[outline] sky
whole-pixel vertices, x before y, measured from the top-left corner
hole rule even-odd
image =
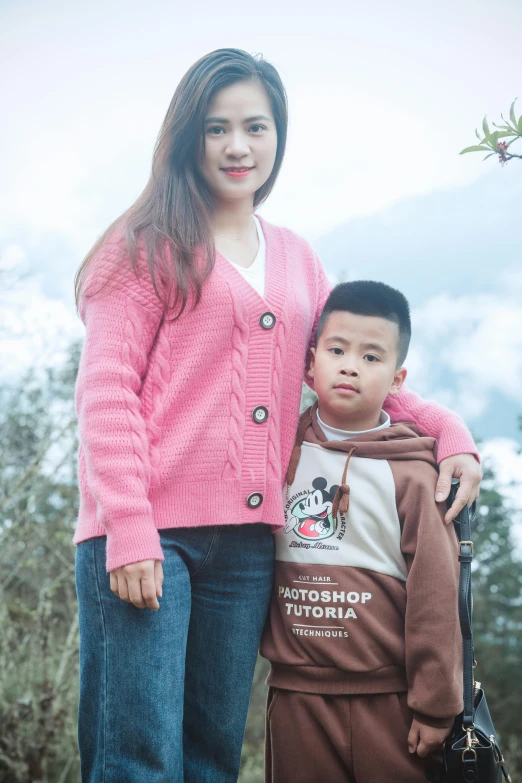
[[[148,175],[153,143],[173,92],[181,76],[199,56],[217,47],[233,46],[261,53],[279,69],[289,95],[290,125],[288,152],[280,181],[264,212],[267,218],[290,227],[312,240],[349,217],[372,212],[402,197],[472,180],[483,173],[480,156],[457,157],[458,151],[474,141],[474,131],[486,113],[497,118],[520,92],[522,5],[516,0],[496,0],[495,4],[468,0],[442,0],[436,4],[406,0],[357,3],[345,0],[267,2],[255,4],[200,0],[194,3],[124,0],[5,2],[0,2],[0,95],[4,109],[0,132],[1,214],[8,227],[18,225],[36,234],[58,231],[81,251],[87,250],[93,238],[138,195]]]
[[[97,236],[137,197],[147,180],[155,138],[178,81],[194,61],[212,49],[231,46],[262,54],[279,69],[289,96],[290,123],[287,153],[281,176],[262,214],[273,222],[290,227],[314,243],[337,226],[427,194],[461,189],[481,180],[498,164],[475,155],[459,156],[458,151],[471,144],[484,115],[496,121],[520,92],[519,114],[522,110],[522,4],[517,0],[441,0],[435,4],[418,0],[379,0],[375,2],[270,0],[257,4],[203,0],[192,3],[126,0],[59,1],[0,0],[0,287],[0,378],[39,362],[59,361],[71,339],[84,335],[73,308],[72,281],[76,267]],[[475,325],[472,342],[456,350],[468,364],[468,383],[484,375],[481,363],[483,333],[491,322],[511,337],[501,363],[493,349],[495,368],[513,388],[522,388],[522,368],[514,334],[522,332],[521,309],[503,310],[502,298],[494,311],[485,290],[481,298],[467,297],[463,290],[461,303],[470,322],[481,305],[484,319]],[[454,302],[438,298],[419,309],[415,318],[428,343],[441,306],[451,312]],[[507,439],[498,446],[499,459],[517,476],[522,470],[515,446]],[[419,349],[413,355],[415,377],[419,377]],[[451,332],[455,313],[444,327]]]

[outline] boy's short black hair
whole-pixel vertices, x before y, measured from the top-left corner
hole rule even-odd
[[[398,358],[398,367],[403,365],[407,355],[411,336],[411,324],[409,304],[404,295],[397,290],[381,282],[360,280],[338,284],[331,292],[325,304],[319,320],[315,336],[316,347],[327,319],[333,311],[342,311],[362,315],[381,317],[397,324],[399,331]]]

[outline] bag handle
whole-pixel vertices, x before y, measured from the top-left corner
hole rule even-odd
[[[459,580],[458,603],[459,619],[462,636],[463,682],[463,727],[466,731],[474,729],[475,708],[474,703],[474,692],[475,688],[473,671],[475,663],[472,622],[471,567],[474,556],[474,550],[471,538],[471,523],[475,515],[476,503],[472,504],[471,510],[466,504],[454,521],[454,525],[459,544],[460,575]],[[455,499],[460,481],[453,478],[448,503],[451,507]]]

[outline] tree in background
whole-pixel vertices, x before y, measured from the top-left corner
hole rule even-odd
[[[514,781],[522,772],[522,690],[520,673],[522,665],[522,562],[515,550],[513,536],[513,512],[495,486],[496,478],[491,470],[486,469],[484,482],[479,501],[478,513],[473,527],[477,564],[473,574],[473,626],[476,643],[475,655],[477,662],[475,677],[484,685],[494,724],[506,748],[506,754],[513,768],[512,776]]]
[[[468,147],[462,150],[460,154],[465,154],[471,152],[486,152],[485,160],[493,155],[497,155],[501,165],[505,165],[509,160],[516,159],[522,159],[522,154],[515,154],[511,152],[511,146],[517,139],[522,138],[522,115],[517,119],[515,113],[515,105],[517,98],[511,105],[510,110],[509,121],[505,120],[502,114],[503,125],[491,124],[498,130],[490,131],[486,116],[482,123],[483,137],[477,129],[475,132],[480,144]]]
[[[29,374],[18,388],[0,388],[0,627],[0,783],[72,783],[80,780],[76,738],[76,719],[78,680],[78,634],[72,537],[77,510],[76,461],[77,440],[73,403],[73,391],[80,349],[75,345],[65,366],[57,370],[48,370],[44,378]]]

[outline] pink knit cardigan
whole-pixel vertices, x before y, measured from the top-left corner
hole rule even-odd
[[[262,221],[267,251],[266,293],[262,299],[227,259],[217,254],[215,267],[204,285],[200,304],[175,321],[166,320],[147,274],[122,273],[118,282],[93,296],[82,296],[79,310],[87,331],[75,391],[80,436],[79,465],[80,509],[74,544],[106,534],[107,538],[107,571],[143,559],[163,559],[158,529],[263,522],[275,527],[283,523],[282,488],[296,433],[307,349],[330,286],[317,258],[305,241],[289,231]],[[434,403],[426,402],[410,391],[403,391],[384,405],[394,421],[413,420],[423,433],[438,438],[440,459],[459,453],[477,453],[472,438],[459,417]],[[91,275],[100,280],[112,268],[121,246],[116,239],[105,243],[93,264]]]

